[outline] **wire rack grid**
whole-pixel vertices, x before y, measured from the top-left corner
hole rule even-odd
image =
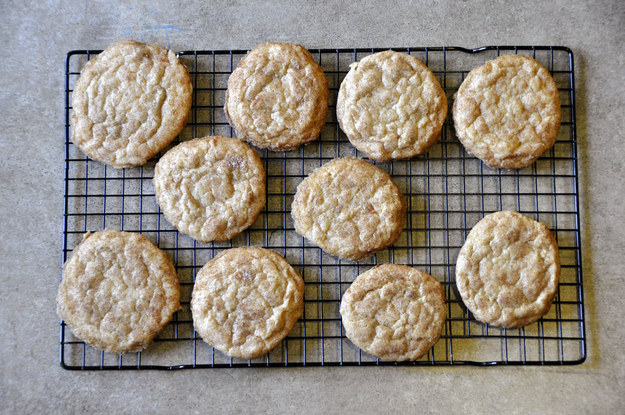
[[[330,88],[330,102],[326,123],[318,140],[291,152],[258,151],[267,172],[267,205],[253,226],[227,243],[200,244],[177,232],[164,218],[155,200],[152,179],[156,159],[139,168],[114,169],[87,158],[71,141],[71,93],[83,65],[101,51],[93,50],[72,51],[67,54],[65,82],[65,164],[63,258],[64,263],[86,232],[109,228],[142,233],[165,251],[175,264],[180,278],[183,309],[144,352],[119,355],[99,352],[73,336],[69,327],[60,321],[59,360],[65,369],[167,369],[236,367],[392,365],[575,365],[585,361],[586,351],[581,262],[575,117],[573,53],[566,47],[534,46],[496,46],[471,49],[456,47],[391,48],[420,58],[436,75],[452,103],[454,93],[471,69],[502,54],[519,53],[534,57],[551,71],[559,90],[562,107],[562,121],[556,145],[528,168],[512,171],[491,169],[465,152],[455,135],[450,115],[447,119],[440,140],[427,154],[410,160],[374,164],[391,174],[407,199],[407,224],[395,245],[359,262],[336,259],[311,244],[295,232],[289,208],[297,185],[314,169],[336,157],[364,156],[354,149],[339,128],[335,114],[336,94],[350,64],[385,48],[309,50],[326,72]],[[255,244],[278,251],[305,279],[305,306],[303,315],[287,338],[269,354],[253,360],[230,359],[202,341],[194,331],[189,303],[195,275],[201,266],[224,249]],[[478,323],[464,307],[455,286],[455,262],[459,250],[472,226],[488,213],[500,210],[516,210],[544,223],[552,230],[559,244],[562,268],[558,292],[550,312],[537,322],[518,330],[497,328]],[[357,275],[376,265],[389,262],[413,265],[435,276],[445,286],[448,316],[440,341],[417,362],[383,362],[359,350],[345,336],[338,311],[342,294]],[[189,70],[195,91],[189,122],[174,143],[209,135],[235,135],[222,110],[228,77],[247,50],[220,51],[182,51],[178,54]]]

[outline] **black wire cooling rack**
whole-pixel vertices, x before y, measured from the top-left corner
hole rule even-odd
[[[67,259],[86,231],[97,231],[106,228],[140,232],[166,251],[176,266],[181,281],[183,309],[144,352],[118,355],[97,351],[73,336],[68,326],[60,322],[60,365],[67,369],[166,369],[227,367],[395,365],[577,365],[585,360],[586,350],[580,241],[580,224],[574,94],[574,67],[572,51],[565,47],[523,46],[468,48],[451,47],[392,48],[419,57],[437,75],[452,104],[455,91],[471,69],[502,54],[518,53],[532,56],[549,69],[558,85],[562,107],[562,121],[556,145],[531,166],[517,171],[493,170],[466,153],[456,137],[449,115],[440,141],[426,154],[411,160],[374,164],[391,174],[408,201],[407,223],[396,245],[360,262],[340,260],[311,245],[295,232],[289,210],[297,184],[317,167],[337,157],[360,156],[339,129],[335,113],[336,93],[351,63],[382,49],[314,49],[310,51],[325,71],[330,87],[330,103],[326,123],[318,141],[290,152],[259,151],[267,173],[267,205],[254,225],[228,243],[201,244],[177,232],[163,217],[155,200],[152,181],[155,159],[141,167],[118,170],[90,160],[71,143],[71,93],[84,63],[101,51],[90,50],[70,51],[66,59],[65,96],[65,163],[63,261]],[[189,303],[196,271],[217,253],[229,247],[257,245],[278,251],[300,272],[306,282],[304,314],[288,337],[270,353],[254,360],[231,359],[204,343],[194,331]],[[562,268],[558,293],[548,314],[537,322],[520,329],[494,328],[475,321],[460,300],[454,281],[456,256],[472,226],[488,213],[500,210],[517,210],[548,225],[559,243]],[[339,313],[340,297],[357,275],[377,264],[389,262],[413,265],[433,275],[443,284],[447,299],[447,319],[442,337],[426,356],[415,362],[388,363],[360,351],[345,336]],[[229,50],[225,51],[183,51],[178,54],[189,70],[195,91],[189,122],[172,146],[181,141],[209,135],[234,135],[222,111],[228,76],[247,51]]]

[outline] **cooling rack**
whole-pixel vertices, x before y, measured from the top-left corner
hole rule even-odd
[[[365,157],[354,149],[339,128],[335,114],[336,94],[350,64],[384,48],[330,49],[311,49],[312,55],[324,69],[330,86],[330,103],[326,123],[318,141],[290,152],[259,151],[267,173],[267,204],[255,224],[228,243],[201,244],[177,232],[165,219],[155,201],[152,177],[156,158],[141,167],[118,170],[90,160],[71,143],[71,94],[83,65],[101,51],[91,49],[68,52],[65,69],[65,153],[63,263],[87,232],[109,228],[142,233],[164,250],[176,265],[181,283],[183,309],[144,352],[118,355],[97,351],[73,336],[69,327],[60,321],[59,357],[62,368],[83,370],[120,369],[180,369],[184,368],[409,365],[575,365],[585,361],[586,351],[581,255],[573,53],[567,47],[533,46],[496,46],[471,49],[456,47],[391,48],[415,56],[425,62],[436,75],[452,104],[455,91],[471,69],[502,54],[518,53],[532,56],[550,70],[558,86],[562,107],[562,123],[555,146],[530,167],[518,171],[493,170],[467,154],[455,136],[450,115],[445,124],[440,141],[426,154],[411,160],[374,164],[391,174],[407,199],[408,209],[406,226],[395,245],[361,262],[342,261],[315,248],[295,232],[289,210],[297,184],[314,169],[336,157],[352,156]],[[253,360],[231,359],[204,343],[194,331],[189,304],[195,276],[200,267],[225,248],[257,244],[283,254],[306,281],[304,314],[288,337],[269,354]],[[562,270],[558,293],[548,314],[537,322],[520,329],[493,328],[476,321],[463,305],[454,282],[456,256],[472,226],[488,213],[500,210],[517,210],[548,225],[559,243]],[[346,338],[338,312],[341,296],[357,275],[376,265],[389,262],[413,265],[433,275],[444,285],[448,317],[440,341],[417,362],[385,363],[359,350]],[[190,121],[174,143],[209,135],[234,135],[222,111],[228,76],[247,51],[243,50],[182,51],[178,54],[189,70],[194,88]]]

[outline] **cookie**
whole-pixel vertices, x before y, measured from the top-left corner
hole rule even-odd
[[[388,174],[368,162],[354,158],[344,158],[333,160],[317,169],[298,185],[291,209],[295,230],[310,241],[332,255],[353,260],[359,260],[393,244],[400,236],[406,218],[406,204],[404,198],[396,184]]]
[[[254,223],[265,204],[265,172],[260,158],[254,150],[238,139],[219,136],[194,139],[184,142],[169,150],[156,164],[153,181],[157,201],[166,218],[181,232],[202,243],[213,241],[225,241],[231,239]]]
[[[191,308],[195,329],[204,341],[228,356],[247,359],[252,359],[270,351],[288,335],[303,312],[304,281],[282,256],[271,250],[255,247],[243,247],[226,250],[208,262],[197,274],[191,300]]]
[[[553,147],[557,137],[561,119],[561,112],[559,94],[555,81],[547,70],[532,58],[519,55],[504,55],[472,70],[458,89],[453,107],[453,118],[457,136],[467,151],[493,168],[520,169],[530,165],[547,150]]]
[[[502,211],[487,215],[473,227],[459,253],[456,265],[456,283],[463,302],[477,320],[495,326],[510,328],[518,328],[534,322],[548,312],[557,290],[560,272],[560,263],[557,244],[553,235],[545,225],[515,211]]]
[[[117,168],[143,165],[168,145],[178,134],[186,124],[192,101],[192,86],[187,70],[173,52],[155,44],[145,44],[132,41],[125,41],[110,46],[85,65],[75,85],[72,95],[72,142],[91,158]]]
[[[340,312],[346,336],[360,349],[385,361],[414,361],[424,355],[440,338],[446,318],[445,294],[442,285],[431,275],[406,265],[384,264],[373,268],[359,275],[342,296]]]
[[[180,292],[179,281],[173,265],[164,252],[155,246],[144,235],[112,230],[86,234],[63,267],[63,275],[57,298],[57,313],[69,326],[75,336],[98,349],[115,354],[143,350],[171,319],[174,312],[180,309]]]
[[[444,121],[447,114],[447,99],[444,91],[432,72],[418,59],[409,55],[389,50],[370,55],[351,65],[350,70],[341,84],[337,101],[337,116],[340,126],[353,146],[373,160],[384,161],[410,158],[424,153],[439,140]]]
[[[328,83],[322,68],[305,48],[297,44],[271,42],[258,45],[242,59],[229,77],[225,99],[224,110],[227,118],[236,131],[237,136],[260,148],[281,151],[290,150],[317,138],[325,122],[329,94]]]

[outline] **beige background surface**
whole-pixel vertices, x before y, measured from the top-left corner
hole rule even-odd
[[[135,2],[83,1],[5,1],[0,2],[0,30],[4,50],[0,72],[0,299],[0,413],[152,412],[157,413],[243,413],[247,412],[354,413],[406,412],[437,413],[622,413],[625,409],[625,374],[623,309],[625,305],[625,192],[624,183],[625,5],[622,1],[477,2],[467,1],[383,2],[255,2],[225,1],[215,2],[191,1],[175,6],[166,1]],[[63,67],[65,55],[71,49],[100,48],[129,37],[146,42],[170,43],[173,50],[248,48],[267,40],[297,41],[308,47],[460,46],[475,47],[490,44],[544,44],[569,46],[575,53],[582,212],[584,284],[588,335],[588,360],[576,367],[430,368],[300,368],[284,370],[190,370],[174,372],[69,372],[58,366],[58,322],[55,313],[55,297],[61,265],[63,178]]]

